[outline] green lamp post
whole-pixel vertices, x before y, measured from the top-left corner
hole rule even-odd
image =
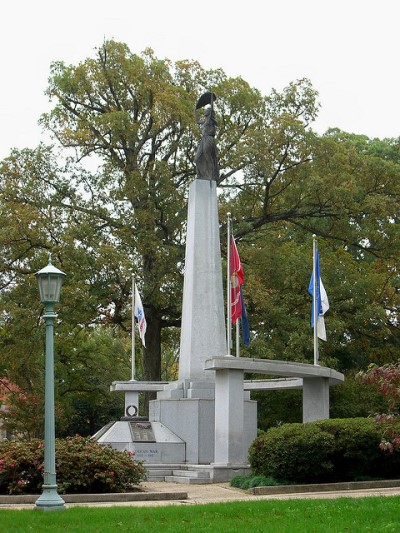
[[[35,508],[42,510],[58,510],[65,509],[65,502],[59,495],[57,491],[55,459],[55,425],[54,402],[54,321],[57,315],[54,311],[54,304],[59,301],[62,282],[65,274],[51,264],[51,260],[49,256],[49,264],[44,268],[36,273],[39,287],[40,299],[45,306],[45,312],[43,316],[46,326],[45,380],[45,427],[44,450],[44,483],[42,487],[42,493],[35,503]]]

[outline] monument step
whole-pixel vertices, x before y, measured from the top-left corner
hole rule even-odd
[[[153,475],[149,476],[146,479],[147,482],[165,482],[165,480],[167,476],[151,476]]]
[[[211,484],[212,482],[211,478],[206,478],[190,477],[179,475],[175,475],[171,476],[166,476],[165,479],[166,482],[176,483],[187,484]]]
[[[168,390],[164,390],[157,393],[157,399],[160,400],[176,399],[180,399],[184,397],[184,393],[183,389],[166,389]]]
[[[173,469],[171,468],[167,468],[169,469],[147,469],[147,474],[148,478],[153,477],[163,477],[174,474],[173,473]]]
[[[179,476],[205,479],[209,479],[211,474],[207,471],[193,470],[182,469],[178,469],[180,470],[173,470],[172,473],[173,476]]]
[[[213,389],[188,389],[187,392],[187,398],[192,399],[199,399],[214,400],[215,396],[215,390]]]

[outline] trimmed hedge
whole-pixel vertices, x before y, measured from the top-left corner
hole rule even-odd
[[[400,453],[385,453],[380,448],[382,429],[373,419],[365,418],[334,419],[302,424],[286,424],[269,430],[254,441],[249,450],[249,460],[255,474],[262,475],[297,483],[309,483],[350,481],[364,479],[391,479],[400,478]]]
[[[108,446],[103,446],[91,440],[77,435],[77,436],[56,440],[56,468],[58,489],[60,493],[89,493],[126,492],[145,479],[145,470],[142,463],[133,461],[133,454],[129,452],[120,452]],[[43,481],[44,457],[44,442],[38,439],[24,441],[0,442],[0,494],[40,494]]]

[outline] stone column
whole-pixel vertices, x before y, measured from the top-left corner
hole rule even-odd
[[[125,407],[124,416],[127,417],[134,417],[139,416],[139,392],[135,391],[125,391]]]
[[[303,377],[303,422],[310,422],[320,420],[329,419],[329,378],[320,377],[318,378],[311,378]]]
[[[245,440],[244,421],[244,394],[243,390],[244,380],[244,374],[243,370],[232,369],[216,370],[215,385],[215,441],[214,464],[223,466],[247,464],[247,446],[244,445]]]
[[[183,297],[179,371],[179,380],[197,380],[202,381],[212,379],[212,373],[205,373],[204,368],[205,361],[215,356],[226,356],[226,343],[224,305],[218,215],[216,188],[216,182],[211,180],[195,179],[191,184],[189,190],[189,197]]]

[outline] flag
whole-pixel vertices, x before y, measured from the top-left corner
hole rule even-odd
[[[145,348],[145,336],[147,325],[146,321],[143,307],[141,299],[136,284],[135,285],[135,297],[134,316],[137,317],[139,334],[143,345]]]
[[[230,262],[230,285],[231,297],[230,301],[231,305],[231,320],[232,324],[235,324],[237,319],[242,316],[242,307],[240,286],[244,283],[244,274],[234,238],[232,235],[231,239]]]
[[[243,269],[236,246],[236,245],[233,235],[231,238],[230,264],[231,294],[231,321],[234,325],[238,318],[242,317],[242,329],[243,341],[245,345],[250,344],[250,332],[248,320],[241,287],[244,282],[244,273]]]
[[[324,315],[329,308],[329,303],[326,291],[320,276],[320,270],[318,248],[316,251],[315,265],[316,279],[316,297],[317,319],[317,337],[325,341],[327,340],[324,319]],[[311,316],[311,327],[314,327],[314,271],[312,273],[308,290],[309,294],[313,297]]]

